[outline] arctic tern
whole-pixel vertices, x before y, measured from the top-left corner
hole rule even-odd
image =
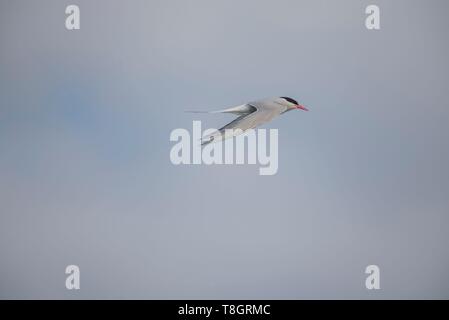
[[[200,113],[229,113],[237,115],[238,117],[218,130],[211,134],[205,136],[201,138],[201,144],[205,145],[212,142],[226,139],[244,133],[246,130],[254,128],[270,121],[274,118],[290,110],[299,109],[307,111],[309,110],[290,97],[277,97],[275,98],[269,98],[258,100],[237,106],[221,110],[213,111],[189,111],[187,112]]]

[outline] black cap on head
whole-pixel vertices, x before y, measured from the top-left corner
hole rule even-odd
[[[292,104],[298,105],[298,102],[295,100],[291,98],[287,97],[280,97],[291,103],[294,103]]]

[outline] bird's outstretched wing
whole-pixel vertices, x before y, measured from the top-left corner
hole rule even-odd
[[[210,114],[219,113],[230,113],[240,115],[245,115],[253,112],[257,109],[249,104],[243,104],[245,105],[240,105],[238,106],[220,110],[212,111],[192,111],[188,110],[185,112],[194,113],[212,113]]]
[[[259,105],[255,103],[253,104],[247,104],[253,108],[253,111],[249,113],[243,114],[215,132],[202,138],[201,140],[203,145],[207,144],[214,141],[223,140],[240,134],[245,132],[246,130],[251,129],[270,121],[284,111],[284,110],[277,108],[270,108],[263,105]],[[232,132],[228,133],[230,129]]]

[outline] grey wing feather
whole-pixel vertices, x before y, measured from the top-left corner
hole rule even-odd
[[[212,113],[210,114],[219,113],[230,113],[240,115],[245,115],[253,112],[257,109],[255,107],[248,104],[243,104],[245,105],[240,105],[238,106],[220,110],[212,111],[194,111],[188,110],[185,112],[194,113]]]
[[[238,117],[215,132],[209,135],[202,138],[202,145],[204,145],[213,142],[218,136],[222,135],[226,139],[225,131],[228,129],[233,129],[237,130],[240,129],[242,133],[249,129],[252,129],[258,126],[270,121],[274,118],[282,113],[284,109],[278,107],[274,107],[256,102],[252,103],[246,105],[250,107],[251,112],[242,114]],[[237,135],[240,133],[236,133],[232,135]]]
[[[255,111],[249,114],[242,115],[223,127],[218,130],[223,133],[227,129],[240,129],[243,131],[254,128],[271,120],[275,117],[279,115],[279,110],[273,109],[263,109],[257,108]]]

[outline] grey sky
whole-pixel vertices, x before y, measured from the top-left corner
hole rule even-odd
[[[81,31],[66,31],[64,9],[72,1],[0,1],[0,298],[364,298],[449,298],[449,196],[449,63],[447,1],[198,1],[76,1],[81,10]],[[185,114],[183,110],[222,108],[269,96],[292,96],[312,111],[288,113],[263,127],[279,129],[279,170],[276,176],[258,176],[258,166],[173,166],[169,159],[169,133],[176,128],[191,128],[192,120],[203,120],[203,126],[218,127],[231,117]],[[364,26],[365,6],[374,3],[381,7],[381,31],[368,31]],[[366,291],[364,268],[371,263],[381,267],[381,291]],[[75,292],[64,289],[66,265],[77,264],[81,270],[81,290]]]

